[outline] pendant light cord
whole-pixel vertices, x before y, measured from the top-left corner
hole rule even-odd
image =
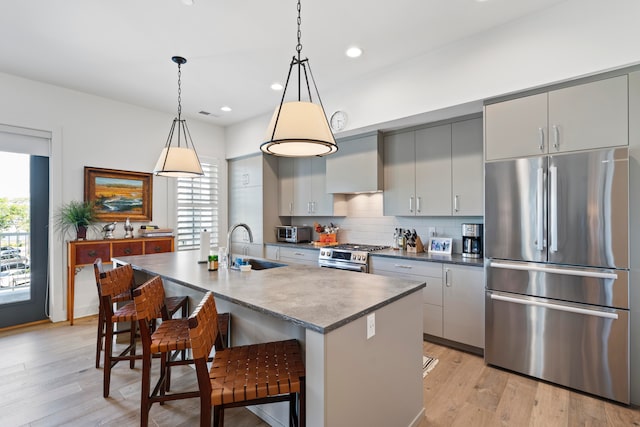
[[[178,120],[180,120],[181,116],[181,65],[182,64],[178,63]]]
[[[296,48],[298,59],[298,100],[302,99],[301,98],[301,52],[302,48],[301,39],[301,4],[300,0],[298,0],[297,5],[297,43]]]

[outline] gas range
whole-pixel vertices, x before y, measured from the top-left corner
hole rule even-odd
[[[318,261],[318,265],[323,267],[363,272],[367,273],[369,271],[368,264],[369,253],[374,251],[386,249],[389,246],[375,245],[364,245],[358,244],[347,243],[329,247],[321,248]]]

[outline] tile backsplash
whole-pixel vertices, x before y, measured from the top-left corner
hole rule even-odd
[[[391,246],[395,228],[415,229],[426,246],[431,228],[435,229],[436,236],[443,237],[451,237],[453,241],[453,253],[462,253],[461,224],[466,223],[483,223],[483,217],[400,217],[383,215],[383,193],[371,193],[369,194],[347,195],[347,217],[292,217],[292,225],[313,225],[314,221],[326,226],[331,223],[339,226],[338,241],[346,243],[377,244]],[[315,232],[313,238],[318,238]]]

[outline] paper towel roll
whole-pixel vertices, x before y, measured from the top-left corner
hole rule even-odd
[[[208,257],[210,253],[210,232],[204,231],[200,233],[200,251],[199,262],[208,262]]]

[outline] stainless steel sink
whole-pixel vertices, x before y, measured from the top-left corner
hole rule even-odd
[[[286,266],[286,264],[279,263],[270,261],[253,259],[249,259],[248,262],[252,267],[252,270],[261,270],[274,268]]]

